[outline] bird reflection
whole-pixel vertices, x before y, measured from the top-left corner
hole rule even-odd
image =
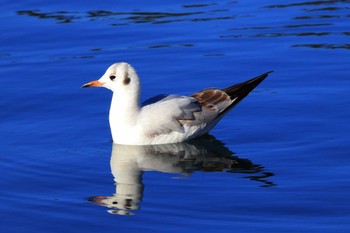
[[[263,187],[276,185],[266,179],[274,174],[273,173],[264,171],[264,167],[260,165],[254,164],[249,160],[236,157],[232,151],[225,147],[223,143],[215,139],[213,136],[205,135],[203,137],[183,143],[139,146],[113,144],[110,164],[116,187],[115,195],[107,196],[94,196],[89,198],[89,200],[109,208],[108,212],[112,214],[127,215],[132,215],[134,211],[140,209],[140,203],[142,200],[144,186],[142,182],[142,175],[144,171],[157,171],[167,173],[171,173],[189,175],[196,171],[211,172],[223,172],[247,174],[244,178],[260,182]]]

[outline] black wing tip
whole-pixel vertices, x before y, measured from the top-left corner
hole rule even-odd
[[[275,72],[272,70],[270,71],[269,71],[258,76],[250,80],[263,79],[264,79],[269,76],[270,73]]]
[[[232,98],[240,97],[240,99],[242,99],[247,95],[267,77],[268,77],[269,74],[273,72],[273,70],[271,70],[256,77],[241,83],[222,89],[221,90],[225,92]]]
[[[237,85],[252,85],[256,86],[260,84],[265,78],[269,76],[270,72],[271,73],[275,71],[271,70],[256,77],[246,81],[239,84]]]
[[[263,74],[264,75],[267,77],[267,76],[275,71],[271,70]]]

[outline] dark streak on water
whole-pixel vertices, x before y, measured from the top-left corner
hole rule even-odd
[[[300,45],[295,45],[292,47],[303,47],[314,48],[318,48],[335,49],[350,49],[350,44],[302,44]]]
[[[328,5],[332,5],[342,3],[350,3],[350,1],[348,0],[335,0],[337,1],[331,0],[327,0],[323,1],[310,1],[295,3],[285,4],[281,4],[265,6],[267,8],[283,8],[292,7],[307,6],[311,6]],[[336,9],[338,9],[337,7]]]

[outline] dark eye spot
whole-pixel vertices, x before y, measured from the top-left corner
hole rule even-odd
[[[111,75],[109,78],[111,78],[109,79],[113,81],[116,77],[115,75]]]
[[[131,79],[127,77],[127,79],[126,77],[123,81],[124,85],[128,85],[130,83]]]

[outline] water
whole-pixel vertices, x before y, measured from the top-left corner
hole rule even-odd
[[[46,2],[27,1],[22,3],[2,0],[0,45],[1,83],[0,102],[1,136],[1,199],[0,214],[1,232],[158,232],[346,232],[350,230],[349,217],[349,119],[350,115],[349,104],[349,1],[228,1],[224,2],[198,1],[151,1],[144,4],[124,1]],[[204,138],[209,141],[158,147],[112,147],[107,118],[111,93],[102,89],[80,89],[81,84],[99,78],[108,66],[116,61],[127,61],[137,68],[143,84],[143,99],[162,93],[189,94],[207,87],[224,87],[253,77],[269,70],[275,70],[263,83],[224,118],[211,133],[217,138]]]

